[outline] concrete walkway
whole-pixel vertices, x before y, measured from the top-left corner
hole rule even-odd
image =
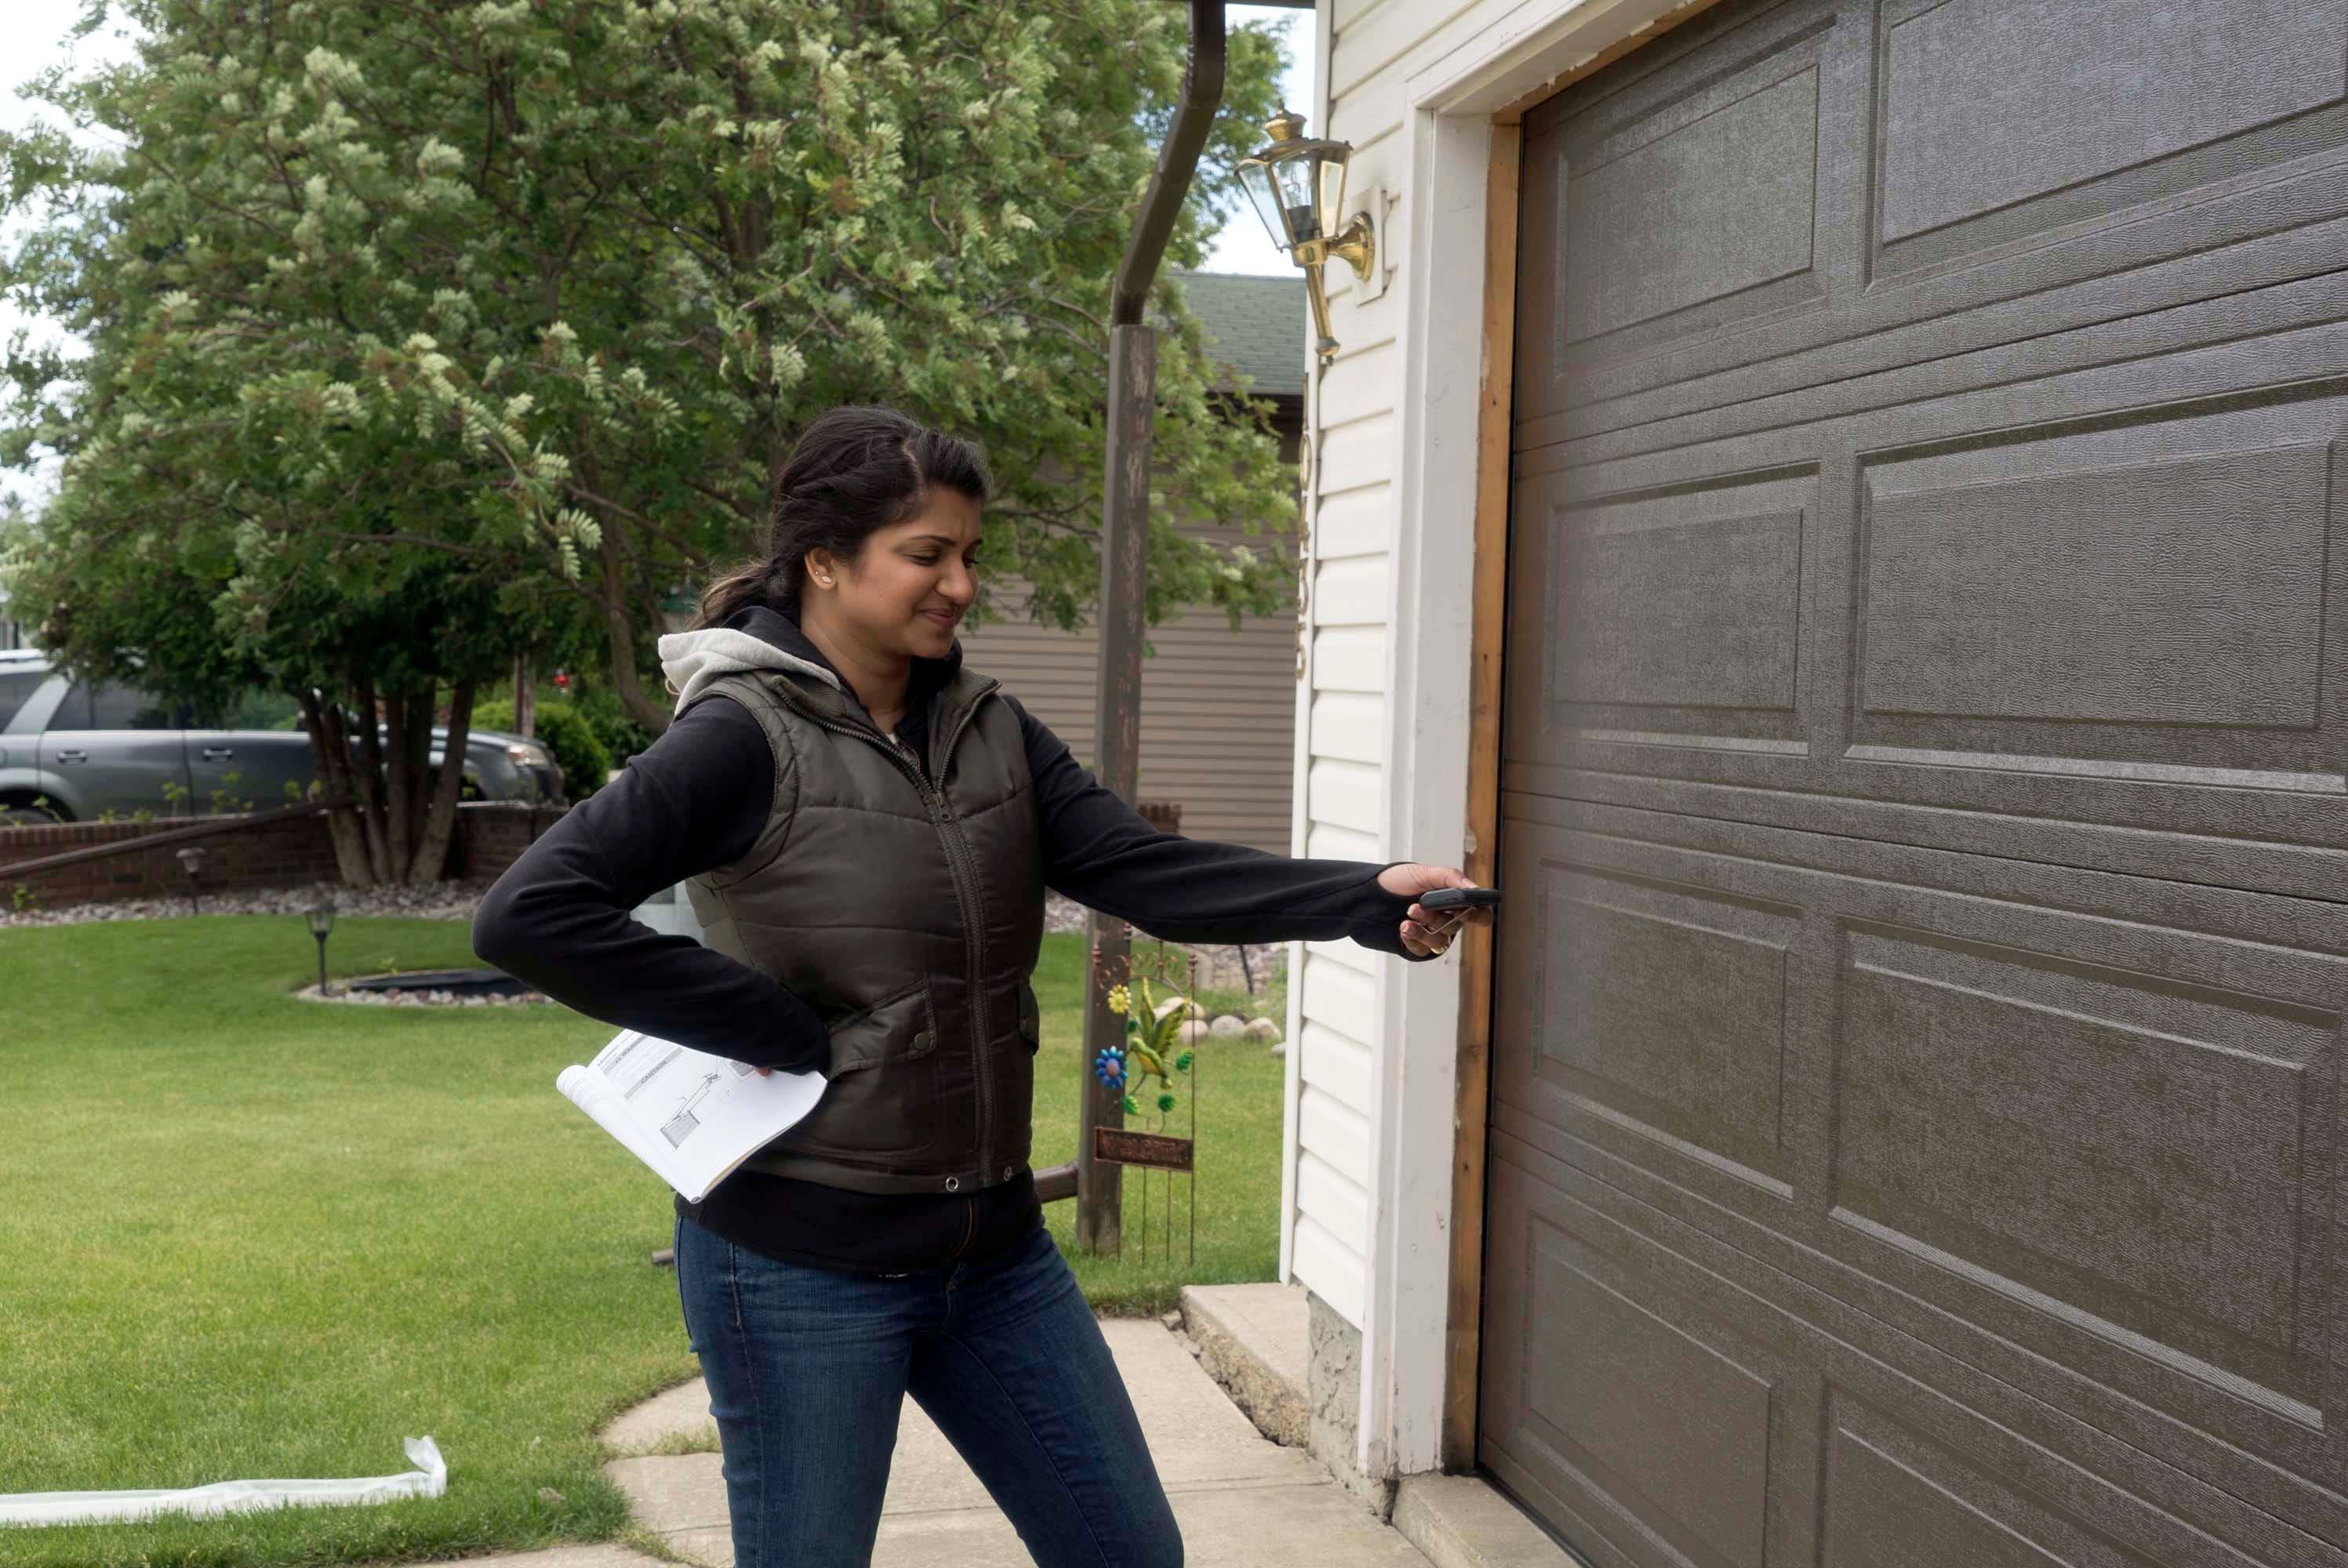
[[[1328,1440],[1314,1430],[1308,1389],[1310,1317],[1303,1288],[1266,1283],[1185,1287],[1180,1293],[1181,1318],[1202,1367],[1260,1429],[1280,1441],[1310,1444]],[[1521,1511],[1476,1474],[1422,1473],[1403,1477],[1392,1491],[1391,1522],[1437,1568],[1576,1568],[1576,1562]]]
[[[1574,1561],[1520,1511],[1476,1475],[1411,1475],[1391,1491],[1391,1529],[1303,1446],[1311,1426],[1305,1395],[1306,1307],[1301,1287],[1251,1285],[1185,1288],[1179,1336],[1159,1321],[1107,1320],[1102,1329],[1132,1396],[1183,1534],[1187,1568],[1574,1568]],[[467,1559],[467,1568],[651,1568],[663,1559],[703,1568],[732,1568],[733,1555],[716,1439],[704,1385],[695,1378],[619,1417],[597,1436],[623,1455],[604,1467],[633,1504],[637,1550],[618,1542]],[[874,1562],[875,1568],[1028,1568],[1032,1562],[974,1476],[918,1407],[905,1404]],[[643,1451],[683,1440],[707,1450],[672,1456]]]
[[[1183,1534],[1188,1568],[1428,1568],[1420,1552],[1343,1491],[1310,1454],[1267,1440],[1200,1366],[1179,1337],[1156,1320],[1110,1320],[1102,1327],[1133,1399]],[[874,1568],[1028,1568],[1032,1561],[973,1473],[924,1415],[907,1401],[876,1552]],[[696,1378],[623,1416],[598,1436],[622,1450],[643,1450],[677,1433],[699,1435],[712,1446],[709,1452],[616,1459],[604,1467],[632,1501],[637,1522],[682,1558],[703,1568],[731,1568],[733,1556],[715,1426],[708,1417],[705,1387]],[[604,1543],[469,1560],[469,1568],[650,1568],[652,1557]]]
[[[1262,1437],[1165,1327],[1155,1321],[1118,1320],[1102,1326],[1140,1415],[1155,1461],[1173,1503],[1191,1568],[1304,1568],[1317,1563],[1426,1568],[1419,1553],[1337,1488],[1323,1468],[1301,1450],[1278,1447]],[[907,1401],[874,1561],[876,1568],[1026,1568],[1031,1560],[977,1480],[918,1407]],[[708,1568],[731,1568],[732,1553],[719,1459],[714,1453],[617,1460],[606,1468],[633,1503],[638,1519],[682,1555]],[[703,1386],[696,1380],[616,1424],[605,1438],[620,1447],[641,1446],[677,1429],[714,1433]]]

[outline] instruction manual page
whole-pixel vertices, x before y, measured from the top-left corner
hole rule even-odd
[[[588,1064],[568,1066],[558,1076],[557,1088],[686,1199],[695,1204],[757,1150],[803,1119],[815,1106],[826,1083],[821,1074],[776,1071],[762,1078],[752,1065],[630,1030],[614,1037]]]

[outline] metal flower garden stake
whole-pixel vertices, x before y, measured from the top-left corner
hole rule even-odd
[[[1141,1166],[1140,1232],[1146,1258],[1149,1170],[1165,1171],[1162,1201],[1165,1256],[1171,1260],[1171,1182],[1177,1171],[1189,1175],[1189,1257],[1195,1262],[1197,1169],[1195,1156],[1199,1082],[1196,1054],[1184,1041],[1184,1028],[1191,1014],[1190,992],[1195,991],[1196,958],[1189,958],[1189,985],[1178,988],[1167,976],[1163,943],[1159,944],[1155,967],[1163,996],[1152,988],[1150,976],[1136,975],[1137,961],[1128,958],[1126,981],[1113,986],[1106,998],[1110,1012],[1125,1020],[1122,1046],[1104,1047],[1091,1066],[1100,1081],[1121,1096],[1125,1115],[1145,1117],[1145,1131],[1096,1127],[1094,1156],[1097,1162]],[[1169,1137],[1164,1130],[1179,1102],[1174,1091],[1178,1076],[1190,1079],[1189,1137]]]

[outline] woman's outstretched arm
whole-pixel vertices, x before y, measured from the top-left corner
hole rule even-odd
[[[1249,847],[1161,833],[1076,764],[1065,743],[1012,699],[1021,724],[1043,824],[1046,885],[1070,897],[1169,940],[1201,944],[1352,938],[1362,945],[1415,960],[1434,956],[1439,948],[1424,941],[1414,895],[1435,886],[1468,885],[1457,873],[1395,863],[1288,857]],[[1385,879],[1409,887],[1402,893],[1380,883]],[[1439,917],[1430,921],[1441,943]]]

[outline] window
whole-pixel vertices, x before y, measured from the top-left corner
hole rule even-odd
[[[178,728],[169,704],[130,687],[112,682],[100,683],[77,682],[48,727],[54,731],[78,730],[160,730]]]
[[[50,676],[45,669],[28,668],[16,670],[0,671],[0,730],[5,730],[19,710]]]

